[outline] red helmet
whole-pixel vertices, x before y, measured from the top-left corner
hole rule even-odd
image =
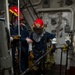
[[[9,8],[9,12],[10,12],[16,16],[18,16],[18,7],[14,6],[12,6]],[[20,15],[21,15],[21,11],[19,10]]]
[[[35,20],[34,19],[33,28],[44,28],[44,24],[42,19],[38,18]]]

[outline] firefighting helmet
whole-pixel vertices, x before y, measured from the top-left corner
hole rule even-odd
[[[35,20],[34,19],[33,28],[44,28],[44,24],[42,19],[38,18]]]
[[[16,6],[12,6],[9,8],[9,12],[13,14],[17,17],[18,15],[18,7]],[[21,11],[19,10],[20,15],[21,15]]]
[[[33,26],[33,30],[36,32],[34,33],[41,34],[43,32],[44,26],[43,20],[39,18],[38,17],[35,21],[34,19]]]

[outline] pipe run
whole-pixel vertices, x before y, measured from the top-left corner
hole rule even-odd
[[[18,34],[20,37],[20,10],[19,12],[20,8],[20,0],[18,0]]]
[[[4,21],[6,21],[6,25],[9,30],[9,35],[10,33],[10,29],[9,20],[9,16],[8,5],[8,0],[5,0],[5,13],[6,11],[5,16],[6,20]]]

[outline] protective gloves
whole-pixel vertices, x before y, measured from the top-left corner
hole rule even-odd
[[[33,51],[30,51],[29,56],[32,60],[34,57],[33,53],[31,52]]]

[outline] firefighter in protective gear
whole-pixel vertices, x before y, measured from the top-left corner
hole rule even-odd
[[[20,63],[20,69],[21,69],[21,72],[24,72],[27,68],[28,67],[28,44],[32,42],[32,40],[28,38],[29,37],[29,32],[28,32],[27,28],[24,23],[21,23],[21,21],[20,21],[20,34],[21,36],[19,40],[21,42],[21,47],[19,48],[20,45],[19,45],[19,42],[18,42],[18,49],[20,49],[21,48],[21,53],[20,54],[21,54],[20,61],[19,63]],[[18,25],[16,25],[16,27],[14,28],[15,31],[14,32],[15,34],[18,35]],[[15,37],[13,39],[15,38],[15,41],[17,41],[18,38],[17,38],[17,36],[12,36]],[[14,44],[15,47],[16,49],[16,45]],[[14,53],[14,54],[16,54]],[[15,50],[15,49],[14,49]],[[14,52],[15,52],[15,51]]]
[[[18,13],[18,8],[15,6],[13,6],[9,8],[9,12],[11,13],[14,18],[14,22],[12,19],[12,24],[10,26],[10,30],[11,38],[12,42],[11,40],[12,45],[12,49],[13,61],[14,71],[14,75],[16,75],[15,72],[16,70],[15,65],[16,67],[15,56],[16,47],[19,47],[17,48],[18,50],[18,51],[21,55],[18,56],[21,56],[19,60],[20,60],[19,64],[20,63],[19,67],[20,65],[21,72],[23,72],[27,69],[28,65],[28,43],[32,42],[32,40],[27,37],[29,37],[29,33],[27,28],[25,24],[22,22],[26,20],[24,19],[23,19],[21,15],[21,11],[19,9],[20,15],[20,33],[21,37],[18,37],[18,25],[17,21]],[[21,42],[21,48],[19,43],[19,42]],[[19,52],[19,49],[21,49],[21,53]],[[16,22],[15,23],[15,21],[16,21]]]
[[[16,53],[16,48],[18,50],[20,48],[18,48],[19,44],[19,39],[21,38],[19,38],[17,33],[16,30],[17,22],[16,18],[18,15],[18,13],[16,11],[17,7],[15,6],[11,6],[9,9],[10,16],[9,14],[10,20],[10,38],[12,51],[12,57],[13,61],[12,59],[13,65],[13,71],[14,75],[16,75],[17,72],[19,67],[18,65],[20,64],[16,62],[16,58],[15,57]],[[18,52],[17,50],[17,54]],[[17,57],[18,59],[18,56]]]
[[[55,35],[52,34],[50,33],[46,32],[46,30],[44,29],[44,24],[42,19],[38,18],[34,21],[34,23],[33,23],[33,29],[34,31],[31,33],[31,39],[33,40],[33,43],[32,43],[32,50],[29,51],[32,51],[33,54],[34,55],[34,61],[36,61],[37,59],[40,58],[42,55],[45,54],[46,51],[47,49],[47,42],[50,42],[49,40],[50,40],[52,39],[55,38]],[[41,71],[41,67],[44,69],[45,68],[45,60],[47,59],[43,58],[40,62],[39,61],[37,66],[40,68],[38,69],[40,72],[37,73],[43,72]],[[54,44],[53,48],[51,52],[53,53],[55,51],[56,47]],[[39,69],[40,69],[40,70]]]

